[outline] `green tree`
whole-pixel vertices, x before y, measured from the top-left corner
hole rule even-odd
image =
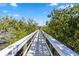
[[[72,7],[70,7],[70,6],[64,9],[61,9],[55,10],[52,12],[51,13],[48,17],[50,18],[50,22],[49,20],[48,25],[43,27],[43,30],[50,34],[51,35],[55,38],[59,40],[61,42],[75,51],[79,52],[79,5],[77,4],[76,4]]]

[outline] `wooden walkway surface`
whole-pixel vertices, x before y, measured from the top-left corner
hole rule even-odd
[[[47,45],[44,37],[40,31],[38,31],[35,37],[29,50],[26,55],[29,56],[50,56],[51,54],[49,49]]]

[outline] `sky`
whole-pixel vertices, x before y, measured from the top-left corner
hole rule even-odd
[[[61,8],[62,9],[68,7],[69,5],[72,6],[74,5],[67,3],[0,3],[0,17],[5,16],[7,15],[12,16],[15,18],[19,18],[24,17],[27,19],[25,21],[30,18],[35,20],[38,24],[38,25],[43,26],[41,25],[45,25],[46,21],[47,21],[50,19],[46,16],[49,16],[47,15],[51,13],[51,11],[53,11],[55,9],[60,9]]]

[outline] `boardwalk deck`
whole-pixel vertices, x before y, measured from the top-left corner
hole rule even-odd
[[[41,33],[40,31],[39,31],[34,39],[34,41],[33,41],[31,46],[29,50],[26,55],[29,56],[50,56],[51,54],[49,49],[45,41],[45,39]]]
[[[51,36],[43,31],[39,30],[36,30],[36,31],[23,38],[11,45],[0,51],[0,56],[15,56],[17,54],[18,56],[21,52],[22,56],[52,56],[50,55],[56,56],[60,55],[61,56],[79,56],[79,54],[75,53],[74,51],[67,47],[63,44],[59,42],[59,41],[55,39]],[[27,47],[28,48],[24,48],[27,43],[29,43]],[[48,44],[48,46],[46,42],[50,42]],[[51,52],[50,50],[51,48]]]

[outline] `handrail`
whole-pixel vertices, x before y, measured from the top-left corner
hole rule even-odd
[[[36,35],[39,33],[36,33],[33,37],[31,41],[28,46],[24,52],[22,56],[26,56],[28,51],[31,46],[33,42],[36,37]]]
[[[43,31],[42,32],[47,39],[50,43],[55,49],[58,53],[59,55],[64,56],[77,56],[79,55],[72,50],[66,46],[55,39],[54,38]]]
[[[11,45],[10,45],[4,49],[0,51],[0,56],[14,56],[25,44],[26,43],[29,41],[38,30],[36,30],[36,31],[30,34],[23,38]]]

